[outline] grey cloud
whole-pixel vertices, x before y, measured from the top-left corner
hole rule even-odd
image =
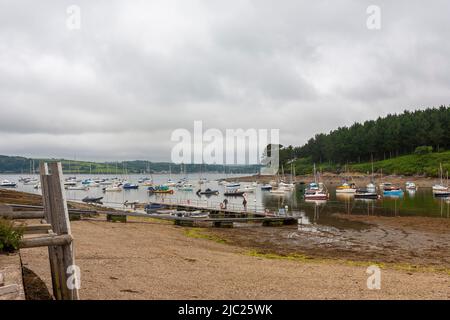
[[[192,128],[193,120],[203,120],[206,128],[280,128],[282,144],[300,145],[314,134],[405,109],[448,104],[450,93],[450,46],[448,42],[450,23],[447,16],[450,6],[447,1],[434,0],[425,4],[419,1],[323,1],[265,0],[255,1],[134,1],[48,1],[34,2],[2,1],[0,14],[0,154],[14,154],[101,159],[129,159],[138,158],[166,160],[170,157],[170,133],[177,128]],[[382,10],[382,30],[372,32],[366,28],[366,7],[378,3]],[[82,30],[70,31],[65,28],[66,7],[75,3],[81,7]]]

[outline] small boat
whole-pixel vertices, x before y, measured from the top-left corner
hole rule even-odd
[[[126,200],[123,204],[126,208],[130,207],[130,208],[134,209],[136,205],[137,205],[141,202],[138,200],[132,201]]]
[[[278,187],[280,188],[274,188],[269,191],[271,195],[272,194],[275,195],[279,195],[284,196],[287,192],[291,191],[290,190],[283,187]]]
[[[358,189],[354,195],[355,199],[377,199],[381,197],[375,192],[372,192],[366,189]]]
[[[439,192],[437,193],[442,194],[450,190],[448,184],[446,187],[444,184],[443,174],[443,170],[442,163],[440,163],[439,173],[440,179],[440,183],[438,184],[436,184],[432,187],[433,193]],[[448,183],[448,171],[447,173],[447,185]]]
[[[231,191],[226,191],[224,194],[224,196],[235,197],[240,197],[244,196],[245,192],[244,191],[234,190],[229,190]]]
[[[68,190],[79,191],[85,191],[89,190],[89,187],[87,186],[82,185],[79,185],[75,186],[66,186],[67,191]]]
[[[403,191],[400,187],[395,186],[391,184],[390,186],[385,186],[383,189],[383,195],[388,196],[403,196],[404,192]]]
[[[208,218],[210,214],[209,212],[205,212],[193,211],[195,212],[191,212],[188,216],[188,217],[193,218],[201,219],[202,218]]]
[[[87,196],[81,200],[83,201],[81,202],[90,203],[96,203],[101,204],[102,202],[100,201],[104,198],[102,197],[91,197]]]
[[[219,193],[219,191],[217,190],[213,190],[209,188],[208,187],[205,191],[201,191],[200,188],[196,193],[199,195],[218,195]]]
[[[169,188],[169,187],[165,185],[161,185],[159,186],[151,186],[147,189],[149,193],[153,194],[173,194],[174,192],[174,190]]]
[[[176,184],[172,179],[168,179],[167,183],[165,185],[169,187],[177,186],[176,185]]]
[[[8,180],[4,180],[0,183],[0,187],[9,188],[16,188],[17,186],[17,184]]]
[[[193,191],[193,185],[189,183],[185,183],[183,184],[177,188],[178,190],[183,191]]]
[[[310,183],[308,186],[305,191],[304,198],[306,200],[328,200],[329,196],[329,194],[326,190],[326,188],[324,184],[320,182],[318,184],[318,179],[315,165],[314,163],[313,172],[314,178],[314,182]]]
[[[148,180],[146,180],[142,182],[142,185],[145,186],[153,186],[154,184],[152,180],[150,179]]]
[[[343,183],[343,184],[337,187],[336,188],[336,193],[349,193],[353,194],[356,193],[357,189],[355,184],[354,183],[350,184],[346,183]]]
[[[121,184],[113,184],[115,185],[108,186],[104,188],[103,189],[104,192],[121,192],[122,190]]]
[[[445,198],[450,197],[450,191],[448,190],[446,191],[434,191],[433,194],[435,197],[441,198]]]
[[[151,180],[151,179],[147,177],[142,177],[144,178],[140,178],[138,181],[138,183],[142,183],[141,184],[147,181]]]
[[[323,190],[316,190],[308,189],[307,191],[306,189],[304,196],[305,200],[326,200],[329,198],[329,194]]]
[[[272,190],[273,187],[271,186],[273,185],[267,184],[263,185],[261,187],[262,192],[263,191],[268,191]]]
[[[372,183],[367,184],[366,186],[366,190],[369,192],[376,192],[376,186],[375,184],[371,182]]]
[[[408,190],[417,190],[417,187],[415,183],[413,182],[407,181],[405,184],[405,188]]]
[[[245,186],[242,188],[238,188],[237,191],[242,192],[252,193],[255,192],[255,187],[251,186]]]
[[[79,183],[75,180],[68,180],[64,182],[64,186],[75,186]]]
[[[166,206],[162,204],[154,203],[148,203],[144,208],[144,209],[146,212],[147,213],[153,213],[158,210],[162,210],[162,209],[166,208]]]
[[[140,187],[136,184],[126,183],[123,185],[123,189],[126,190],[136,190]]]
[[[379,186],[380,189],[384,189],[385,187],[389,187],[393,186],[393,184],[389,182],[382,182],[384,183],[380,183]]]
[[[39,182],[38,179],[25,179],[27,180],[23,181],[23,184],[26,185],[34,185],[38,183]]]
[[[295,185],[293,183],[289,183],[281,182],[278,184],[278,188],[283,188],[284,190],[291,191],[295,188]]]
[[[91,179],[87,179],[83,181],[82,180],[82,184],[83,186],[92,187],[99,187],[100,185],[99,183]]]
[[[448,191],[449,188],[445,186],[440,184],[436,184],[435,186],[434,184],[432,188],[433,192]]]
[[[230,183],[225,186],[225,187],[229,189],[235,189],[240,187],[240,183]]]

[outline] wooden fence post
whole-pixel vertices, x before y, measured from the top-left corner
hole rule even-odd
[[[47,223],[51,224],[53,233],[58,236],[67,235],[71,238],[71,231],[67,204],[62,180],[63,176],[61,162],[54,162],[52,163],[40,163],[40,175],[41,181],[44,212],[44,216]],[[74,275],[70,274],[71,277],[75,277],[76,283],[72,283],[73,285],[68,286],[68,270],[72,270],[75,264],[73,248],[74,249],[73,243],[71,240],[68,244],[48,247],[49,257],[52,276],[53,291],[55,299],[60,300],[78,300],[79,296],[78,289],[76,285],[80,282],[77,280],[78,274]]]

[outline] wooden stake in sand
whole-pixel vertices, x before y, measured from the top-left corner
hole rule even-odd
[[[58,300],[79,300],[79,295],[78,291],[79,283],[79,275],[73,272],[73,270],[78,270],[75,263],[68,210],[62,180],[63,176],[62,171],[62,167],[60,162],[52,163],[40,163],[40,174],[43,198],[44,212],[44,218],[52,227],[53,234],[50,234],[50,238],[46,239],[48,246],[49,257],[52,276],[52,280],[54,297]],[[60,242],[51,242],[56,240]]]

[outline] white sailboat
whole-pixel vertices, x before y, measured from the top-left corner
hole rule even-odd
[[[433,185],[432,189],[434,193],[439,192],[449,191],[448,182],[448,172],[447,175],[447,186],[444,185],[443,178],[443,172],[442,163],[440,163],[440,171],[439,169],[440,177],[440,184],[437,184]]]

